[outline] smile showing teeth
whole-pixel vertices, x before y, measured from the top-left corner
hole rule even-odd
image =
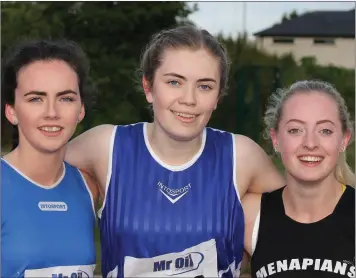
[[[196,116],[196,115],[184,113],[173,111],[172,111],[174,114],[180,117],[189,118],[195,118]]]
[[[40,131],[41,130],[48,132],[57,132],[61,130],[63,128],[55,126],[49,127],[43,126],[45,127],[40,127]]]
[[[319,162],[323,159],[322,157],[312,156],[303,156],[298,158],[301,159],[299,160],[306,162]]]

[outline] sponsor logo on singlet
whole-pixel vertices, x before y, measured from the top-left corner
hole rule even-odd
[[[211,277],[218,277],[216,241],[212,238],[211,240],[204,242],[178,253],[171,253],[149,258],[137,258],[126,256],[124,264],[124,277],[194,277],[198,276]]]
[[[347,263],[344,261],[335,261],[327,259],[318,259],[304,258],[302,259],[281,260],[274,262],[272,262],[261,268],[256,272],[256,277],[260,278],[270,276],[276,273],[291,271],[312,271],[331,272],[336,274],[345,275],[348,277],[355,277],[355,266]]]
[[[161,182],[158,182],[157,184],[160,190],[165,197],[173,204],[175,203],[188,193],[191,188],[191,184],[189,184],[181,188],[173,189],[170,188],[166,186]]]
[[[24,277],[26,278],[30,277],[32,278],[36,277],[36,278],[40,277],[53,278],[86,278],[93,277],[94,273],[95,265],[86,265],[78,266],[72,265],[74,266],[63,266],[53,267],[38,269],[29,269],[25,270]]]
[[[78,270],[80,271],[73,272],[69,275],[65,275],[62,273],[53,273],[51,278],[88,278],[90,277],[89,274],[84,271]]]
[[[67,211],[68,207],[66,203],[64,202],[39,202],[38,205],[39,209],[43,211]]]
[[[192,252],[184,255],[173,260],[161,260],[153,262],[153,272],[157,272],[161,271],[172,270],[172,272],[171,276],[172,276],[192,271],[198,269],[200,264],[202,263],[204,259],[204,255],[202,253],[198,252]]]

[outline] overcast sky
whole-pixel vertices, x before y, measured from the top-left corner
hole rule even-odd
[[[284,13],[290,13],[295,9],[298,14],[309,11],[322,10],[350,10],[356,7],[354,2],[246,2],[245,5],[246,17],[245,26],[249,36],[256,32],[260,31],[271,26],[280,21]],[[214,35],[221,31],[226,35],[231,35],[235,36],[238,32],[243,32],[243,2],[197,2],[199,11],[191,15],[190,18],[193,21],[199,26],[206,29]],[[189,4],[193,5],[194,1]]]

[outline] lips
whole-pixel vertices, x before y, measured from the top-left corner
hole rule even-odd
[[[304,162],[319,162],[323,160],[325,158],[321,156],[301,156],[297,157],[300,158],[298,159]]]
[[[42,131],[53,133],[61,131],[64,128],[60,126],[42,126],[38,128]]]
[[[184,112],[171,110],[171,111],[176,118],[177,119],[181,122],[185,124],[189,124],[195,121],[199,114],[196,114]]]
[[[315,167],[319,166],[322,162],[324,158],[324,156],[318,155],[300,155],[302,156],[298,156],[298,158],[301,164],[306,167]]]
[[[180,112],[172,110],[171,111],[172,113],[180,117],[192,119],[197,117],[199,115],[197,114],[193,114],[184,112]]]

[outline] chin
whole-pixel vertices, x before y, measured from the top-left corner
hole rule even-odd
[[[203,129],[199,129],[181,128],[181,127],[174,130],[170,130],[172,131],[170,133],[173,138],[178,141],[190,141],[194,139],[200,135],[203,131]]]
[[[312,173],[308,174],[304,172],[305,173],[301,173],[291,174],[295,180],[296,179],[298,182],[305,183],[315,183],[320,182],[327,178],[328,176],[328,175],[321,173]]]
[[[43,144],[37,148],[40,152],[47,154],[54,154],[63,150],[65,146],[65,144]]]

